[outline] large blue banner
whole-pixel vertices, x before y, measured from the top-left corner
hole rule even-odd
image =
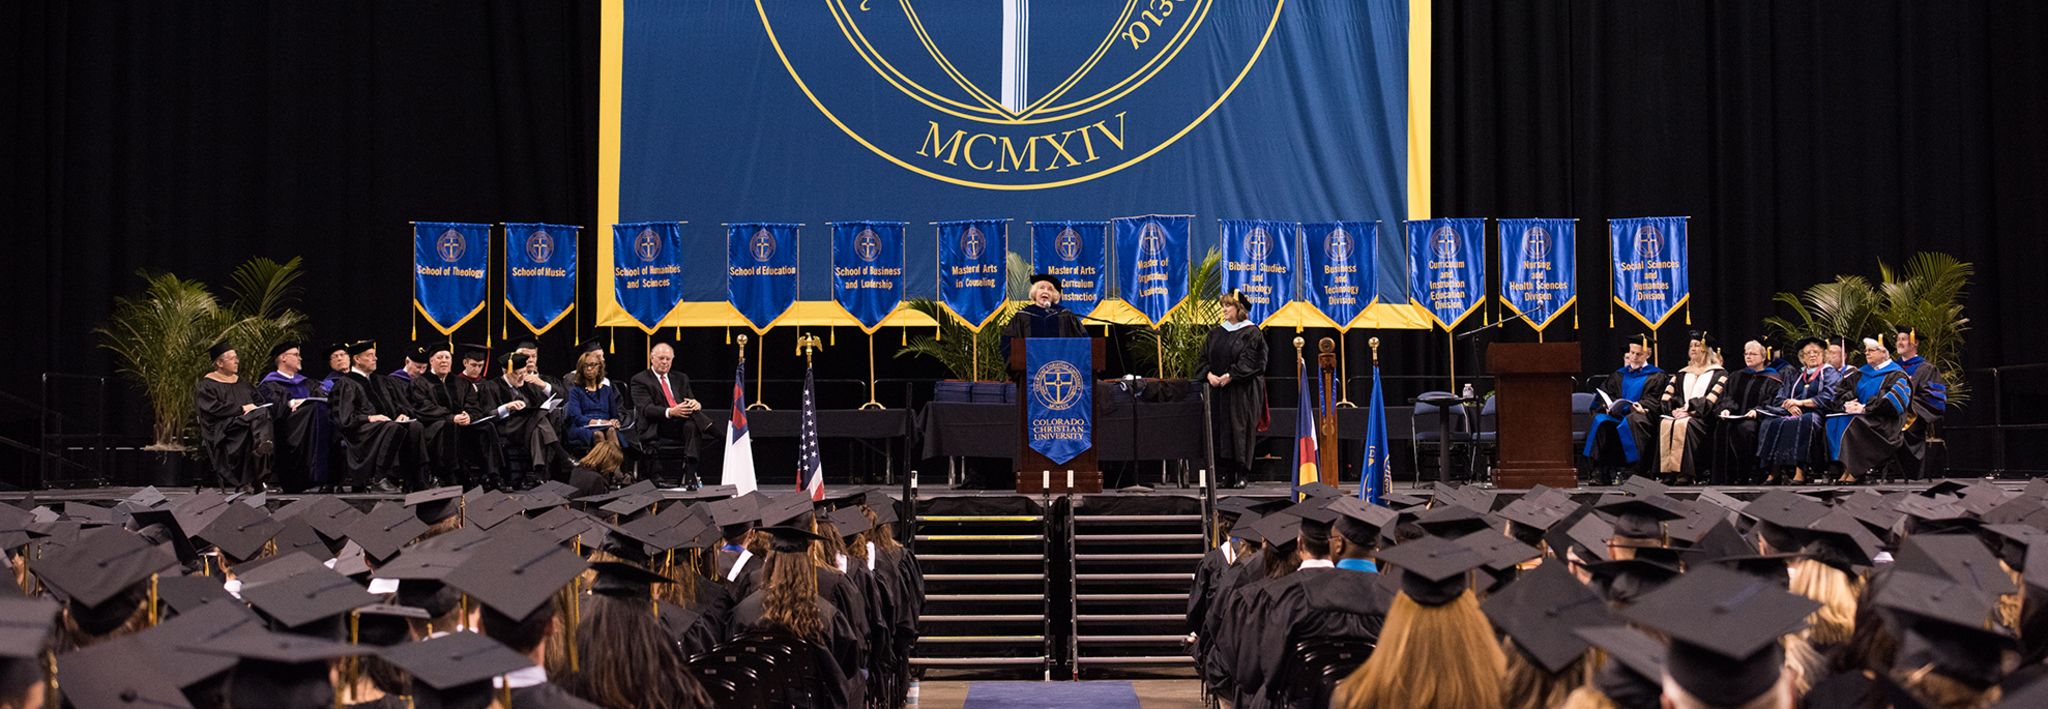
[[[1502,279],[1500,296],[1503,303],[1516,313],[1524,317],[1539,333],[1575,303],[1577,286],[1575,266],[1575,219],[1500,219],[1497,223]]]
[[[507,240],[505,298],[508,312],[536,334],[544,334],[570,312],[576,302],[579,226],[535,223],[506,223],[504,227]]]
[[[1376,245],[1379,241],[1377,222],[1342,221],[1313,223],[1302,226],[1302,260],[1307,270],[1301,282],[1309,303],[1342,328],[1348,327],[1377,296]]]
[[[1114,255],[1118,294],[1146,318],[1148,324],[1156,326],[1186,298],[1189,275],[1189,242],[1192,217],[1187,215],[1167,216],[1150,215],[1138,217],[1121,217],[1114,220]]]
[[[1653,330],[1658,328],[1689,299],[1687,217],[1645,217],[1609,220],[1614,301]]]
[[[414,306],[438,332],[448,336],[483,309],[487,292],[487,273],[490,263],[490,228],[489,224],[425,222],[415,222],[414,227],[415,262],[414,267]]]
[[[1027,430],[1030,447],[1056,463],[1065,463],[1092,446],[1092,379],[1088,373],[1092,371],[1092,346],[1090,338],[1031,338],[1026,341],[1026,374],[1029,393]]]
[[[798,236],[799,225],[791,223],[750,223],[727,224],[728,280],[728,300],[756,332],[764,331],[795,302],[797,290]]]
[[[1297,223],[1271,220],[1219,220],[1219,240],[1222,247],[1222,292],[1241,291],[1250,307],[1249,320],[1261,324],[1294,298],[1294,246],[1299,230]]]
[[[680,222],[643,222],[614,225],[612,282],[617,304],[643,331],[650,332],[659,327],[663,318],[682,300],[683,244]]]
[[[1410,299],[1425,309],[1437,324],[1448,331],[1483,304],[1486,289],[1484,227],[1484,218],[1412,220],[1406,226],[1409,257]]]
[[[872,333],[902,300],[904,289],[904,236],[906,223],[886,221],[859,221],[832,223],[834,299],[860,323],[864,331]]]
[[[1007,220],[984,219],[942,222],[937,225],[939,284],[940,301],[971,329],[978,331],[1005,303],[1007,295],[1006,255],[1007,251]]]
[[[1031,224],[1032,246],[1032,262],[1037,272],[1061,278],[1061,304],[1078,315],[1086,316],[1092,313],[1106,292],[1107,268],[1107,221],[1040,221]]]

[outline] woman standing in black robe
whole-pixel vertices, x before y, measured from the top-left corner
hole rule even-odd
[[[1006,357],[1013,339],[1039,337],[1085,337],[1086,333],[1078,316],[1060,304],[1063,296],[1062,283],[1058,277],[1038,273],[1030,278],[1029,303],[1010,319],[1003,331],[1000,346]]]
[[[253,388],[239,378],[239,355],[226,341],[213,346],[210,352],[215,369],[199,378],[195,388],[195,407],[202,443],[219,485],[240,490],[256,491],[267,476],[273,444],[269,417],[261,414],[255,401]]]
[[[1265,389],[1263,378],[1267,363],[1267,347],[1260,329],[1248,320],[1248,304],[1241,292],[1234,290],[1219,297],[1223,321],[1208,332],[1202,351],[1200,367],[1210,391],[1212,424],[1218,484],[1225,487],[1243,488],[1249,476],[1258,432],[1264,425]]]

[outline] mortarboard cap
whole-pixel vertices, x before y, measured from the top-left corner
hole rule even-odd
[[[1343,492],[1327,484],[1320,482],[1313,482],[1308,484],[1299,486],[1295,489],[1296,493],[1306,499],[1313,498],[1344,497]]]
[[[466,526],[487,530],[495,527],[509,518],[523,514],[524,508],[519,500],[505,493],[493,490],[483,492],[465,504],[464,516]]]
[[[212,544],[233,560],[238,562],[252,559],[262,552],[265,545],[281,530],[283,525],[266,513],[245,505],[234,505],[230,504],[211,523],[192,536]]]
[[[1385,549],[1378,558],[1400,570],[1400,589],[1414,601],[1427,606],[1440,606],[1453,601],[1468,590],[1468,572],[1487,563],[1486,557],[1468,546],[1436,536],[1426,536]]]
[[[2001,568],[1997,559],[1973,535],[1959,534],[1910,535],[1903,542],[1895,561],[1895,569],[1931,575],[1939,575],[1989,598],[2018,591],[2009,574]]]
[[[584,559],[541,536],[519,536],[496,539],[482,547],[469,559],[445,578],[447,583],[507,617],[517,619],[527,617],[583,572],[587,566]]]
[[[1645,680],[1656,682],[1661,679],[1666,652],[1664,644],[1649,634],[1625,625],[1605,625],[1593,627],[1582,627],[1572,631],[1592,645],[1605,651],[1611,661],[1616,662]]]
[[[1281,549],[1292,548],[1298,542],[1302,519],[1292,515],[1280,514],[1266,515],[1251,525],[1260,535],[1265,543]]]
[[[1803,541],[1800,552],[1827,565],[1852,575],[1856,574],[1855,567],[1872,565],[1874,556],[1879,552],[1879,541],[1846,511],[1832,510],[1795,535]]]
[[[179,499],[170,506],[180,528],[189,532],[204,529],[219,515],[225,512],[231,500],[228,496],[217,492],[202,492]]]
[[[1598,505],[1597,510],[1614,516],[1614,537],[1636,539],[1661,539],[1665,536],[1663,523],[1684,518],[1688,510],[1676,500],[1661,494],[1634,496]]]
[[[187,648],[208,646],[224,638],[241,634],[265,634],[262,619],[239,603],[219,604],[209,603],[166,620],[133,636],[154,656],[163,660],[154,664],[172,684],[182,688],[226,671],[236,663],[234,657],[194,651]]]
[[[1575,507],[1544,504],[1527,498],[1509,503],[1498,514],[1518,526],[1534,530],[1539,534],[1547,532],[1555,525],[1570,516]]]
[[[410,543],[429,529],[410,508],[387,502],[380,505],[348,526],[346,536],[359,545],[370,558],[381,561],[389,558],[404,545]]]
[[[1613,527],[1609,522],[1595,515],[1588,513],[1567,529],[1566,539],[1570,545],[1580,550],[1580,556],[1587,561],[1604,561],[1611,557],[1606,543],[1613,534]]]
[[[161,577],[158,582],[158,596],[164,606],[179,615],[191,613],[204,605],[225,601],[239,609],[240,605],[215,577],[203,576]]]
[[[48,644],[53,623],[60,608],[59,604],[48,599],[38,598],[0,598],[0,658],[37,658]]]
[[[1354,545],[1376,546],[1379,535],[1398,519],[1398,513],[1386,507],[1371,504],[1352,497],[1335,498],[1326,508],[1338,515],[1333,528]]]
[[[48,552],[44,559],[32,565],[32,570],[47,586],[73,605],[89,608],[99,606],[176,562],[173,555],[124,530],[109,526],[85,531],[73,542],[60,549]]]
[[[445,486],[408,494],[403,500],[403,505],[408,508],[412,508],[420,521],[430,525],[454,517],[463,510],[463,489],[459,486]]]
[[[141,508],[154,508],[169,500],[159,489],[152,485],[143,488],[123,499]]]
[[[602,494],[575,498],[575,501],[593,505],[597,505],[631,495],[641,494],[648,495],[658,494],[658,489],[652,481],[643,480],[619,489],[610,491]]]
[[[1491,513],[1494,495],[1491,491],[1473,485],[1449,486],[1435,488],[1435,501],[1444,505],[1431,505],[1438,509],[1445,505],[1463,507],[1482,514]]]
[[[845,507],[834,511],[831,515],[831,521],[841,538],[851,538],[871,529],[872,525],[860,507]]]
[[[709,502],[708,507],[715,524],[721,527],[750,526],[760,518],[759,499],[757,495],[750,494],[737,497]]]
[[[1880,610],[1936,618],[1949,623],[1980,626],[1990,623],[1994,600],[1945,577],[1901,569],[1895,569],[1885,576],[1872,601]]]
[[[244,565],[237,573],[237,579],[241,582],[242,588],[246,589],[280,581],[315,568],[326,568],[324,563],[310,554],[299,552],[269,558],[259,565]]]
[[[1685,691],[1711,705],[1740,706],[1775,686],[1782,670],[1783,653],[1779,638],[1800,628],[1820,603],[1788,592],[1766,580],[1709,565],[1688,574],[1643,597],[1620,613],[1631,621],[1665,632],[1671,639],[1664,669]]]
[[[336,617],[356,608],[377,603],[379,599],[349,578],[331,569],[321,567],[301,571],[281,580],[242,588],[242,598],[285,629],[302,628],[323,620]]]
[[[85,708],[140,706],[171,708],[188,708],[192,706],[177,685],[158,668],[158,663],[138,660],[148,655],[149,647],[133,636],[117,638],[60,656],[57,663],[62,669],[63,704],[51,701],[52,706],[71,706]]]
[[[491,678],[532,667],[534,663],[529,658],[481,634],[464,630],[417,643],[402,644],[385,649],[379,653],[386,661],[403,669],[412,676],[415,699],[428,706],[464,706],[466,701],[480,701],[487,705],[492,689]]]
[[[608,502],[599,508],[599,511],[609,514],[629,517],[645,511],[659,502],[661,498],[653,494],[640,494],[636,493],[619,497]]]
[[[804,494],[791,493],[783,495],[778,498],[767,501],[761,506],[760,522],[763,527],[781,526],[795,523],[807,525],[807,517],[813,510],[811,500]]]
[[[1758,522],[1756,529],[1773,548],[1780,551],[1796,550],[1800,545],[1796,530],[1805,528],[1828,513],[1828,507],[1812,499],[1781,490],[1765,492],[1742,509],[1743,515]]]
[[[1455,540],[1479,553],[1485,560],[1484,568],[1494,571],[1511,570],[1523,562],[1541,557],[1541,551],[1492,530],[1483,530],[1460,537]]]
[[[1613,603],[1625,605],[1634,603],[1644,596],[1658,590],[1680,575],[1680,569],[1676,561],[1664,559],[1654,554],[1632,558],[1599,562],[1585,565],[1593,576],[1595,584],[1605,598]]]
[[[1430,534],[1450,538],[1460,537],[1474,532],[1489,530],[1495,528],[1490,515],[1460,505],[1452,505],[1433,508],[1421,513],[1415,523]]]
[[[769,535],[771,550],[779,552],[800,552],[809,548],[810,543],[824,540],[824,538],[808,530],[796,527],[778,526],[761,527],[756,531]]]
[[[591,563],[591,567],[596,573],[596,578],[592,585],[592,593],[618,597],[652,598],[652,585],[659,583],[673,583],[672,579],[632,564],[609,561]]]
[[[1599,595],[1574,578],[1562,563],[1552,561],[1518,577],[1517,581],[1489,597],[1481,608],[1496,628],[1512,638],[1517,649],[1551,673],[1559,672],[1583,655],[1590,644],[1572,632],[1577,628],[1614,624]]]

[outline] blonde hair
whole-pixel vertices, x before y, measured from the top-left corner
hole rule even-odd
[[[579,465],[604,474],[612,474],[618,472],[624,460],[624,455],[614,438],[609,435],[598,435],[593,437],[593,444],[590,450],[578,461]]]
[[[1995,685],[1980,690],[1953,678],[1941,674],[1930,664],[1914,669],[1895,669],[1891,674],[1891,679],[1926,706],[1937,709],[1980,709],[1997,704],[2002,698],[2002,689]]]
[[[1813,644],[1796,634],[1789,634],[1781,637],[1781,645],[1784,651],[1783,671],[1791,676],[1791,685],[1795,696],[1804,696],[1819,679],[1827,673],[1826,660]]]
[[[1811,558],[1802,558],[1792,562],[1789,585],[1789,591],[1822,603],[1808,618],[1809,627],[1799,633],[1800,637],[1813,645],[1831,648],[1848,643],[1854,633],[1857,600],[1863,589],[1863,580]]]
[[[1591,686],[1582,686],[1575,689],[1567,696],[1563,702],[1557,705],[1558,709],[1618,709],[1617,705],[1603,693]]]
[[[1501,689],[1506,660],[1475,595],[1468,589],[1450,603],[1434,607],[1419,605],[1404,592],[1395,595],[1373,656],[1337,686],[1332,705],[1354,709],[1387,707],[1460,709],[1501,706]]]
[[[1585,652],[1558,672],[1552,673],[1519,650],[1511,638],[1502,638],[1502,651],[1506,664],[1501,683],[1502,707],[1509,709],[1545,709],[1560,705],[1577,689],[1591,683],[1598,662],[1596,649]]]

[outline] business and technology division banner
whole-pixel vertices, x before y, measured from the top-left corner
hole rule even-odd
[[[1297,223],[1269,220],[1219,220],[1219,241],[1222,247],[1222,269],[1221,288],[1223,292],[1241,291],[1250,306],[1249,321],[1261,324],[1288,302],[1294,301],[1294,246],[1299,229]]]
[[[1061,304],[1078,315],[1086,316],[1093,312],[1105,293],[1107,276],[1107,221],[1040,221],[1031,223],[1032,262],[1037,272],[1058,277],[1061,281]]]
[[[1007,252],[1007,220],[985,219],[941,222],[936,225],[938,248],[937,260],[940,301],[971,329],[978,331],[1005,303],[1007,296],[1006,256]]]
[[[1500,296],[1502,302],[1540,332],[1575,303],[1577,286],[1575,266],[1575,219],[1499,219],[1497,224],[1502,276]]]
[[[833,298],[858,321],[864,331],[871,333],[894,311],[904,296],[904,238],[906,223],[898,221],[854,221],[831,223],[833,238]]]
[[[1031,338],[1026,340],[1026,373],[1029,392],[1027,431],[1030,447],[1054,462],[1062,464],[1092,447],[1092,347],[1090,337],[1068,338]]]
[[[728,266],[728,300],[756,333],[766,330],[795,302],[797,292],[798,224],[750,222],[727,224]]]
[[[536,334],[544,334],[570,312],[576,303],[577,289],[579,226],[536,223],[508,223],[504,225],[507,243],[505,293],[506,310]]]
[[[1412,220],[1406,224],[1409,260],[1410,298],[1425,309],[1437,324],[1447,330],[1452,329],[1467,316],[1483,305],[1486,283],[1484,241],[1484,219],[1478,218]]]
[[[614,225],[612,284],[617,304],[636,326],[649,333],[661,325],[662,319],[682,301],[683,241],[680,222],[640,222]]]
[[[1343,329],[1347,327],[1377,298],[1376,259],[1379,223],[1371,221],[1340,221],[1303,224],[1301,248],[1302,258],[1307,270],[1302,279],[1308,302]]]
[[[1689,300],[1687,217],[1645,217],[1609,220],[1614,302],[1653,329],[1660,327],[1668,318]]]
[[[1117,294],[1146,318],[1148,324],[1156,326],[1187,297],[1189,271],[1191,215],[1122,217],[1113,220],[1115,269]]]
[[[487,273],[490,263],[490,224],[414,222],[414,302],[417,310],[433,328],[444,335],[449,335],[483,309],[487,291]]]

